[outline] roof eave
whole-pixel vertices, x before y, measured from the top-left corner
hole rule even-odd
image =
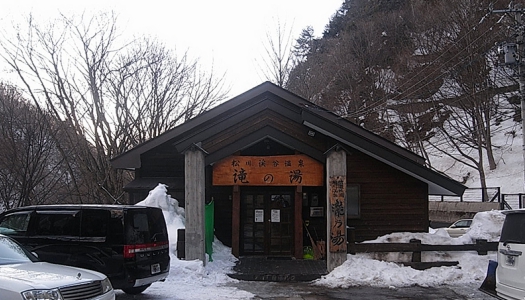
[[[456,181],[429,169],[417,161],[404,158],[366,139],[352,138],[346,138],[315,124],[311,118],[310,120],[303,120],[303,124],[308,127],[362,152],[392,167],[420,180],[428,184],[428,193],[431,194],[453,196],[458,196],[462,195],[466,188],[465,186]]]

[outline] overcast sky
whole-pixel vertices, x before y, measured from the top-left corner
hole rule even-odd
[[[126,29],[126,33],[146,34],[158,37],[170,48],[176,49],[179,53],[187,50],[192,57],[199,58],[203,65],[209,66],[213,63],[217,75],[226,72],[226,81],[231,87],[231,96],[235,96],[264,81],[260,71],[264,50],[263,43],[266,39],[266,32],[275,32],[277,19],[291,29],[293,39],[297,38],[302,29],[309,25],[313,26],[316,35],[320,37],[331,17],[341,5],[344,0],[270,0],[262,1],[240,0],[202,0],[198,1],[188,0],[183,1],[177,0],[168,1],[154,0],[143,1],[127,0],[91,0],[87,1],[57,0],[0,0],[0,25],[5,26],[6,22],[22,18],[31,12],[38,16],[51,16],[59,11],[69,13],[85,11],[113,10],[119,13],[119,24]]]

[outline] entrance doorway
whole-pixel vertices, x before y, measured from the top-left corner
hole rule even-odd
[[[294,194],[293,190],[279,190],[263,188],[259,188],[255,190],[243,189],[241,196],[241,228],[240,255],[262,255],[291,256],[293,253],[294,230]]]

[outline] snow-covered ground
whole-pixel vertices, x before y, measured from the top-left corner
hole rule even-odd
[[[398,254],[382,255],[379,261],[369,254],[348,255],[348,260],[329,274],[310,284],[331,287],[372,286],[393,288],[417,285],[427,287],[446,285],[481,285],[486,275],[489,261],[497,259],[495,252],[482,257],[475,252],[435,252],[422,254],[422,261],[447,260],[459,261],[459,267],[445,267],[433,268],[423,271],[401,266],[389,261],[401,261],[407,258]],[[236,258],[231,255],[231,249],[216,240],[214,244],[213,261],[204,265],[199,261],[177,260],[176,253],[177,229],[184,227],[184,210],[178,206],[178,201],[168,196],[165,185],[159,184],[146,199],[138,204],[163,208],[170,236],[171,268],[169,278],[164,282],[155,283],[143,293],[164,299],[171,299],[175,294],[177,299],[249,299],[253,297],[251,293],[231,286],[236,280],[226,276],[235,264]],[[463,244],[474,243],[476,239],[498,240],[504,215],[497,211],[481,212],[475,216],[470,231],[462,237],[451,239],[443,229],[430,229],[430,233],[394,233],[369,242],[408,242],[411,238],[416,238],[427,244]]]
[[[487,158],[483,158],[487,187],[497,187],[501,188],[501,193],[508,194],[524,193],[524,152],[522,146],[522,135],[521,124],[511,119],[507,119],[496,125],[491,128],[493,135],[492,139],[494,156],[497,168],[490,171]],[[430,162],[433,168],[460,182],[465,181],[465,185],[470,188],[481,188],[479,172],[435,150],[428,149],[430,152]],[[469,161],[462,157],[453,149],[449,149],[450,153],[464,161]],[[465,151],[474,157],[476,157],[475,149]],[[439,137],[435,137],[432,141],[437,144],[440,144]],[[447,147],[442,142],[441,147]]]

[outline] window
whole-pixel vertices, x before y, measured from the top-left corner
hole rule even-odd
[[[37,213],[38,219],[36,229],[36,235],[41,236],[69,236],[78,237],[79,233],[80,225],[79,211],[38,211]]]
[[[359,218],[360,216],[360,190],[358,185],[347,185],[346,196],[346,204],[347,218]]]
[[[128,210],[128,221],[126,227],[127,243],[132,244],[144,244],[154,242],[159,242],[168,241],[168,236],[164,219],[163,214],[161,210],[146,209],[142,210]]]
[[[96,210],[86,209],[82,211],[81,234],[82,238],[101,238],[99,241],[104,241],[107,235],[107,231],[108,221],[110,217],[110,212],[105,210]],[[95,240],[91,239],[89,240]]]
[[[501,231],[500,242],[510,242],[514,244],[525,244],[525,214],[521,213],[510,214],[506,215],[504,223]]]
[[[17,234],[26,233],[30,217],[30,212],[25,212],[23,213],[17,213],[7,216],[0,224],[0,233],[8,235],[13,234]]]

